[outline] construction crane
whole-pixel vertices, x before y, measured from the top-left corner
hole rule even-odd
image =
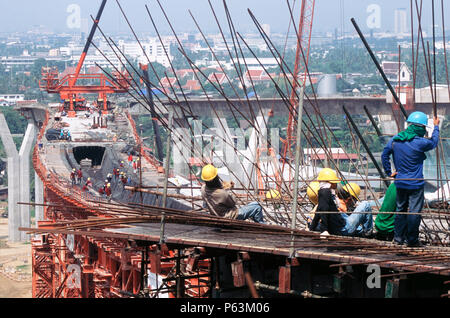
[[[282,174],[283,174],[286,162],[286,158],[293,158],[292,151],[295,144],[295,122],[294,117],[298,102],[296,91],[301,86],[305,86],[307,75],[307,68],[309,56],[313,18],[314,14],[315,0],[302,0],[301,5],[301,11],[298,30],[298,34],[294,72],[292,81],[292,89],[290,97],[290,104],[291,110],[289,114],[286,139],[282,141],[284,145],[283,153],[284,163],[283,161]],[[303,98],[303,95],[298,97]],[[289,168],[289,174],[291,171]]]
[[[86,43],[77,65],[75,73],[66,75],[61,77],[56,67],[43,67],[41,71],[42,78],[39,82],[39,87],[49,93],[58,93],[63,101],[62,109],[67,110],[69,117],[76,117],[76,110],[85,110],[85,99],[79,94],[98,94],[98,98],[96,102],[98,109],[102,109],[102,114],[107,114],[109,103],[107,99],[107,94],[120,93],[126,93],[129,89],[130,75],[126,72],[120,72],[116,71],[111,73],[112,80],[102,73],[92,74],[79,74],[83,65],[92,40],[97,28],[107,0],[103,0],[92,27]],[[97,85],[76,85],[79,80],[91,82],[95,82]]]
[[[307,77],[307,66],[310,48],[311,34],[315,4],[315,0],[302,0],[301,5],[301,11],[298,30],[298,34],[294,72],[292,81],[292,90],[290,96],[290,106],[292,110],[289,113],[287,129],[287,138],[281,140],[283,144],[283,150],[281,173],[278,166],[278,161],[273,159],[275,151],[271,148],[267,149],[258,149],[258,155],[256,156],[257,172],[257,179],[259,194],[263,194],[263,190],[267,184],[272,185],[275,183],[274,187],[281,191],[282,180],[284,177],[285,166],[289,158],[293,158],[292,150],[295,145],[295,124],[294,117],[298,102],[296,91],[299,87],[305,85]],[[262,153],[266,153],[272,165],[273,176],[268,174],[269,168],[265,179],[261,171],[262,164],[259,162]],[[289,180],[292,180],[291,169],[289,169]],[[269,116],[273,116],[273,111],[271,111]]]

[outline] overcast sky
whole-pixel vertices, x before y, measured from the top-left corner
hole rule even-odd
[[[70,23],[76,23],[74,8],[80,7],[81,19],[88,19],[90,29],[91,22],[90,15],[95,16],[102,0],[0,0],[0,7],[2,14],[0,25],[2,32],[28,31],[34,25],[43,25],[56,32],[65,32],[77,30],[69,27]],[[345,32],[353,32],[353,27],[350,22],[350,18],[354,17],[362,29],[367,30],[367,19],[371,17],[374,11],[367,11],[371,4],[379,5],[380,12],[378,21],[382,31],[388,30],[393,31],[394,25],[394,11],[398,8],[405,8],[407,13],[408,31],[410,20],[410,0],[316,0],[313,29],[317,31],[331,31],[343,28]],[[251,31],[254,25],[246,9],[251,9],[261,24],[270,24],[272,32],[286,32],[289,21],[289,13],[286,0],[228,0],[227,3],[238,31],[244,32]],[[177,32],[196,30],[194,23],[188,11],[190,9],[204,31],[213,32],[217,29],[207,0],[160,0]],[[169,31],[156,0],[119,0],[122,6],[136,30],[140,32],[148,31],[153,33],[153,28],[146,11],[145,6],[147,4],[160,31]],[[100,25],[107,32],[127,32],[129,29],[119,10],[116,0],[108,0]],[[429,29],[431,25],[431,0],[426,0],[423,14],[424,18],[423,25],[424,29]],[[221,22],[225,27],[225,20],[222,0],[211,0]],[[436,24],[441,26],[441,0],[435,0]],[[443,1],[447,4],[446,11],[447,26],[450,25],[449,14],[450,3]],[[300,0],[296,0],[295,11],[297,18],[300,11],[299,6]],[[413,21],[417,27],[417,20]],[[290,0],[291,6],[294,0]]]

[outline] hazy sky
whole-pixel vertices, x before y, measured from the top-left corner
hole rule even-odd
[[[72,17],[73,11],[68,12],[68,8],[73,8],[72,4],[79,5],[82,19],[89,19],[89,29],[91,24],[90,14],[95,16],[102,0],[0,0],[0,7],[2,14],[0,21],[1,32],[25,31],[31,29],[33,25],[43,25],[57,32],[76,31],[69,28],[67,22]],[[345,32],[353,32],[353,27],[350,22],[350,18],[354,17],[362,29],[367,30],[366,20],[371,15],[367,11],[368,5],[377,4],[381,9],[379,17],[381,31],[394,30],[394,10],[398,8],[405,8],[407,13],[408,31],[410,19],[410,0],[316,0],[313,29],[319,31],[339,29],[343,28]],[[289,21],[289,14],[286,0],[228,0],[227,3],[238,31],[245,32],[255,27],[246,9],[250,8],[260,22],[270,24],[272,32],[286,32]],[[196,30],[194,23],[188,11],[190,9],[204,31],[216,31],[217,29],[207,0],[160,0],[177,32]],[[144,6],[147,4],[160,31],[169,31],[156,0],[119,0],[136,31],[154,31]],[[109,32],[127,32],[129,29],[120,12],[116,0],[109,0],[107,4],[100,24],[103,29]],[[431,28],[431,0],[425,0],[423,24],[425,29]],[[211,0],[224,27],[226,22],[224,14],[222,0]],[[441,26],[441,13],[440,0],[435,0],[436,24]],[[295,9],[296,17],[300,11],[299,6],[300,0],[296,0]],[[448,6],[445,11],[450,13],[450,3],[446,2]],[[449,26],[450,18],[446,17]],[[290,0],[291,6],[294,0]]]

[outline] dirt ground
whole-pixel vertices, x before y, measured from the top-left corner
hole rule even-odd
[[[8,242],[8,219],[0,217],[0,298],[28,298],[32,297],[32,282],[31,277],[32,270],[31,266],[32,262],[31,257],[31,243],[16,243]]]

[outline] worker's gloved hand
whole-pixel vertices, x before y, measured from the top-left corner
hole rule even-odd
[[[325,238],[330,235],[328,231],[325,231],[320,234],[320,238]]]
[[[438,117],[435,117],[433,121],[434,126],[439,126],[440,120]]]
[[[223,183],[223,188],[226,189],[232,189],[234,186],[234,182],[232,181],[228,182],[223,182],[222,185]]]

